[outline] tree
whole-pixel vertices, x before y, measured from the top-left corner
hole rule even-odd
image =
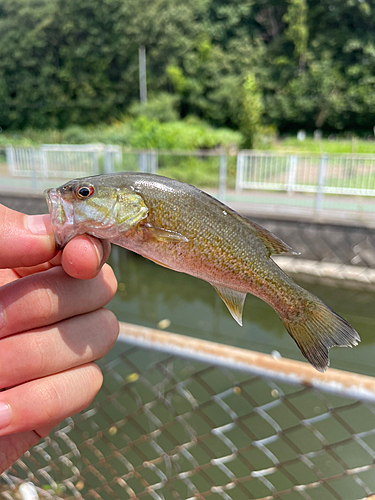
[[[252,148],[254,145],[254,141],[255,135],[261,130],[261,120],[264,109],[262,101],[262,95],[258,87],[254,74],[249,73],[246,77],[243,87],[242,109],[240,119],[240,129],[244,137],[244,142],[243,147],[248,148]]]
[[[283,21],[289,25],[285,31],[285,37],[294,44],[294,52],[299,60],[299,69],[301,70],[304,66],[308,42],[309,33],[307,23],[308,8],[307,5],[306,0],[288,0],[289,5],[287,11],[283,17]]]
[[[0,0],[0,124],[3,128],[46,127],[63,127],[73,124],[90,124],[121,119],[139,99],[138,66],[138,47],[146,46],[148,90],[155,95],[172,94],[179,116],[196,115],[216,126],[247,127],[244,111],[252,97],[263,105],[262,122],[266,125],[275,124],[282,132],[302,127],[308,130],[320,127],[326,130],[372,130],[375,119],[375,7],[366,0],[232,0],[93,0]],[[249,90],[251,77],[256,83],[256,91]]]

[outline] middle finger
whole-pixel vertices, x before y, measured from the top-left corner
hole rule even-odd
[[[111,300],[116,290],[117,284],[112,269],[106,264],[98,275],[90,280],[78,280],[69,276],[59,267],[43,272],[28,276],[7,284],[0,289],[0,338],[34,328],[50,325],[70,317],[75,316],[101,308]]]
[[[0,389],[21,384],[28,381],[44,377],[76,367],[96,360],[102,357],[110,350],[117,338],[119,327],[116,317],[113,313],[105,309],[100,309],[93,312],[65,320],[50,327],[41,328],[5,338],[0,341],[0,365],[2,369],[2,374],[0,380]]]

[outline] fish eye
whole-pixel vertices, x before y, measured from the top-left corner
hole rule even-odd
[[[79,199],[86,199],[90,197],[94,192],[94,187],[90,185],[83,185],[85,186],[81,186],[76,189],[76,194]]]

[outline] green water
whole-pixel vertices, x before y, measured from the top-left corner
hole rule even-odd
[[[116,314],[119,320],[150,327],[157,328],[160,320],[168,319],[171,325],[165,330],[177,333],[267,353],[277,350],[283,357],[300,360],[304,359],[273,310],[265,303],[248,293],[244,308],[243,327],[238,326],[213,288],[207,283],[187,275],[166,269],[121,248],[113,246],[110,263],[113,267],[120,284],[120,289],[109,306]],[[331,366],[337,368],[375,376],[375,292],[330,287],[303,282],[299,277],[294,277],[298,283],[317,295],[339,314],[349,321],[360,334],[362,341],[360,345],[352,349],[338,348],[331,349]]]

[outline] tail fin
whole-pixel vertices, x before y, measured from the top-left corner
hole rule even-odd
[[[329,367],[329,358],[328,351],[332,346],[349,347],[357,345],[360,340],[358,333],[346,321],[318,299],[314,297],[314,303],[310,302],[305,314],[300,315],[297,320],[281,318],[285,327],[296,343],[304,356],[318,371],[324,372]]]

